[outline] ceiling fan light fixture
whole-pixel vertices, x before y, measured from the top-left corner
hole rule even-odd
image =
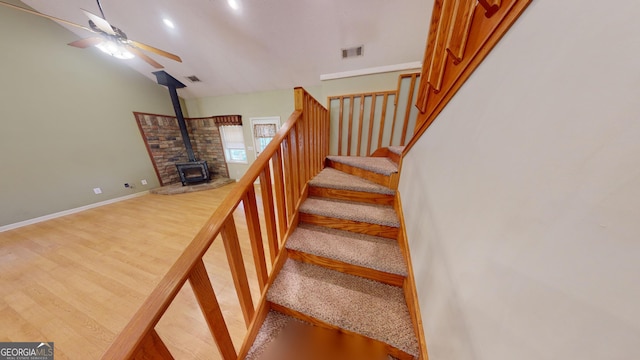
[[[237,0],[227,0],[229,6],[234,10],[238,10],[239,8],[239,4]]]
[[[164,18],[163,21],[166,26],[172,29],[176,28],[175,27],[175,26],[172,21],[167,18]]]
[[[126,49],[124,46],[113,41],[103,41],[101,44],[94,45],[99,49],[105,53],[110,55],[119,59],[130,59],[135,57],[135,55]]]

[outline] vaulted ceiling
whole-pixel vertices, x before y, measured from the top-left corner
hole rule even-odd
[[[126,33],[129,38],[180,55],[182,63],[149,53],[152,58],[165,66],[164,70],[188,86],[180,92],[183,97],[201,97],[291,88],[295,86],[311,86],[319,84],[321,75],[418,62],[422,60],[432,4],[431,0],[235,0],[239,8],[235,10],[224,0],[101,0],[106,20]],[[87,19],[81,9],[100,14],[97,2],[93,0],[23,0],[37,11],[87,26]],[[152,73],[155,69],[139,59],[121,60],[147,77],[155,79]],[[360,45],[364,46],[363,56],[343,59],[341,49]],[[93,35],[84,30],[62,24],[77,35],[79,39]],[[186,77],[196,75],[202,82],[192,83]],[[163,24],[163,19],[169,19],[174,25],[173,29]],[[83,51],[98,51],[94,48],[86,50],[78,49],[78,56],[83,56]]]

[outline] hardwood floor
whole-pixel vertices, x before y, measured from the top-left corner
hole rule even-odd
[[[231,184],[218,189],[178,195],[147,195],[18,229],[0,233],[0,341],[54,341],[56,359],[98,359],[179,255],[235,184]],[[176,359],[220,359],[218,353],[188,282],[156,328]],[[203,258],[237,351],[241,345],[246,329],[222,244],[219,237]],[[260,296],[246,230],[246,222],[241,205],[234,214],[253,297],[256,304]],[[259,187],[255,187],[260,207]]]

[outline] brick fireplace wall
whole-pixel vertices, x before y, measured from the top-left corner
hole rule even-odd
[[[175,164],[189,161],[176,117],[153,114],[134,112],[136,120],[161,185],[167,185],[181,182]],[[222,143],[215,116],[205,118],[185,118],[190,139],[197,160],[206,160],[210,170],[212,179],[224,177],[229,178],[228,170],[225,160]]]

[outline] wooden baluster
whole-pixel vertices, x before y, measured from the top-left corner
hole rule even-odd
[[[304,147],[303,145],[304,153],[305,179],[304,181],[305,185],[309,178],[310,179],[312,175],[311,162],[311,135],[312,129],[311,124],[313,117],[309,104],[308,100],[305,103],[305,107],[303,115],[304,135]],[[304,97],[308,98],[308,95]]]
[[[266,262],[265,259],[264,248],[256,200],[255,195],[255,191],[253,187],[249,187],[243,198],[243,201],[245,216],[247,223],[247,229],[249,234],[256,271],[258,281],[260,290],[262,291],[266,285],[268,279]]]
[[[373,130],[375,122],[375,116],[376,100],[379,95],[377,94],[373,94],[372,96],[372,100],[369,118],[369,122],[368,137],[367,145],[366,156],[370,156],[371,154],[371,145]]]
[[[313,113],[312,118],[312,129],[313,129],[311,133],[312,137],[312,152],[311,156],[312,168],[312,175],[315,176],[319,171],[318,156],[319,158],[319,146],[320,144],[319,139],[320,135],[319,120],[319,104],[312,104],[312,109]]]
[[[307,170],[305,167],[305,146],[304,133],[306,124],[299,121],[296,125],[297,129],[296,133],[297,137],[297,150],[298,164],[297,171],[299,172],[297,190],[298,200],[304,187],[306,183],[307,175]]]
[[[298,153],[298,140],[297,129],[294,125],[291,130],[290,135],[290,156],[290,168],[292,184],[291,188],[292,192],[292,197],[293,205],[292,210],[294,210],[300,196],[299,179],[298,180],[299,175],[298,168],[299,170]]]
[[[485,17],[489,18],[493,16],[499,9],[500,8],[501,0],[478,0],[478,4],[479,3],[484,7],[486,11],[485,13]]]
[[[234,360],[238,357],[224,318],[202,259],[194,265],[189,276],[189,281],[199,304],[219,352],[224,360]]]
[[[293,200],[292,187],[293,181],[291,168],[292,170],[291,153],[290,136],[287,136],[284,140],[282,144],[284,173],[285,179],[285,184],[284,182],[285,190],[285,197],[287,205],[287,224],[288,224],[293,215],[295,204]]]
[[[395,94],[394,101],[394,109],[392,121],[390,137],[389,138],[389,143],[386,145],[390,146],[393,145],[393,140],[395,132],[397,114],[398,110],[399,92]]]
[[[342,95],[339,99],[340,103],[339,112],[338,136],[338,155],[342,155],[342,145],[343,139],[342,141],[343,123],[344,99]]]
[[[273,264],[279,251],[279,247],[276,230],[276,223],[274,209],[274,205],[270,171],[267,165],[260,174],[260,183],[263,202],[264,214],[271,259],[271,263]]]
[[[321,171],[324,167],[324,161],[325,157],[329,154],[329,144],[330,140],[329,136],[330,132],[330,112],[321,110],[320,126],[322,129],[320,142],[321,146],[320,161],[319,165]]]
[[[377,148],[383,147],[382,146],[382,144],[383,136],[385,128],[385,124],[387,108],[388,98],[389,94],[385,92],[383,99],[383,103],[381,115],[380,128],[378,139],[378,143]]]
[[[350,99],[348,124],[347,143],[347,156],[351,156],[351,148],[352,134],[353,120],[354,100],[354,96],[350,96],[349,99]]]
[[[253,302],[252,300],[246,272],[243,261],[237,233],[233,216],[229,216],[221,230],[221,234],[234,283],[247,327],[249,326],[254,312]]]
[[[166,346],[155,330],[156,329],[151,329],[143,339],[139,345],[132,358],[136,360],[157,359],[173,360],[174,358],[171,354]]]
[[[438,25],[437,37],[435,41],[433,54],[428,75],[428,82],[437,94],[440,91],[444,74],[447,56],[446,58],[447,51],[445,51],[450,31],[449,30],[451,26],[454,13],[458,0],[454,0],[450,1],[444,1]]]
[[[410,85],[410,89],[406,106],[405,115],[402,132],[400,141],[400,145],[405,146],[405,140],[407,132],[408,125],[410,117],[410,113],[412,108],[414,92],[417,74],[412,74],[411,79]]]
[[[461,0],[458,4],[458,8],[455,13],[454,25],[451,29],[450,39],[447,48],[448,53],[454,58],[454,64],[458,64],[462,61],[467,42],[471,29],[472,21],[478,2],[475,0]]]
[[[287,225],[288,223],[285,196],[285,190],[284,185],[283,170],[282,153],[279,149],[274,155],[272,162],[273,164],[275,198],[279,235],[280,242],[282,241],[287,230]]]
[[[359,117],[357,144],[357,150],[356,155],[359,156],[361,155],[361,141],[363,126],[364,117],[365,97],[366,96],[362,95],[360,97]]]

